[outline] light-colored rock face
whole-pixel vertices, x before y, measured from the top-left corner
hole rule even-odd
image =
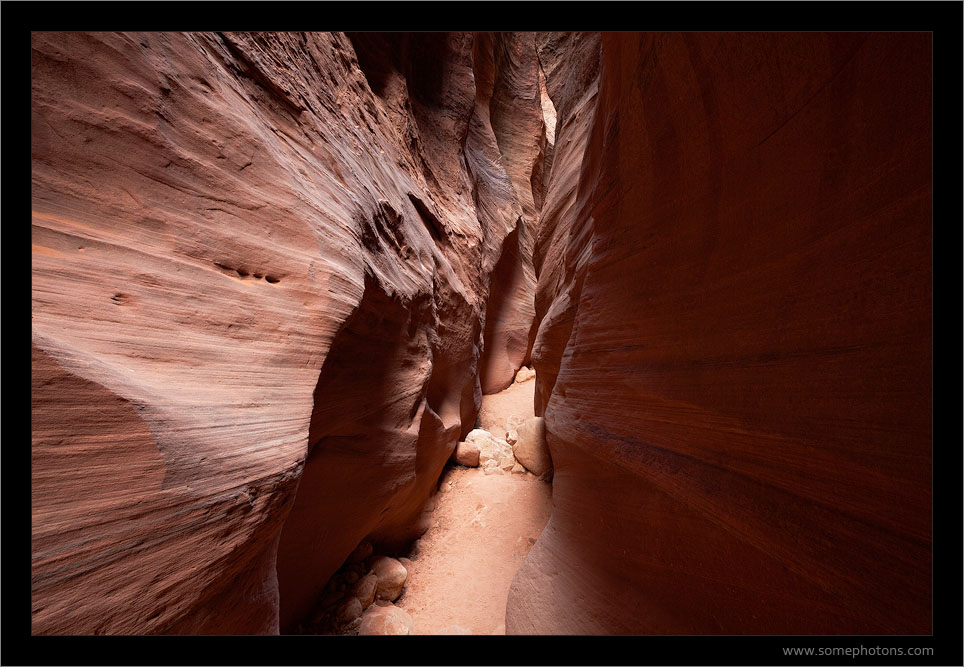
[[[406,611],[387,602],[385,606],[373,606],[364,613],[358,632],[359,635],[411,635],[414,625],[412,618]]]
[[[624,34],[603,36],[600,57],[581,53],[592,35],[542,36],[548,89],[558,110],[559,135],[535,253],[537,271],[536,414],[543,415],[555,470],[552,518],[514,580],[505,620],[508,633],[928,634],[931,630],[931,333],[930,34]]]
[[[508,241],[528,253],[533,204],[517,184],[519,169],[533,162],[542,128],[515,129],[510,66],[535,62],[531,38],[498,37],[518,58],[509,59],[464,33],[407,35],[152,33],[33,33],[32,38],[32,337],[33,341],[32,462],[32,631],[36,633],[270,633],[289,628],[312,609],[327,580],[363,538],[389,545],[418,535],[421,511],[455,445],[476,420],[481,394],[478,367],[492,274]],[[532,313],[518,307],[499,316],[503,332],[529,328]],[[525,281],[509,280],[513,303],[535,284],[529,259]],[[493,130],[489,104],[501,133],[511,131],[513,141],[501,141]]]
[[[527,469],[536,475],[541,475],[549,471],[552,466],[552,462],[545,438],[545,420],[540,417],[534,417],[527,420],[519,427],[517,440],[513,447],[515,458]]]

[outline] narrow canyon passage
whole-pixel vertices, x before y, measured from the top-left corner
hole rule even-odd
[[[505,614],[510,586],[527,553],[537,541],[551,514],[551,473],[527,457],[522,444],[497,466],[488,458],[498,452],[489,439],[477,458],[461,466],[458,449],[441,473],[436,493],[429,499],[420,522],[426,531],[415,541],[397,550],[384,549],[364,541],[327,582],[323,592],[313,601],[314,611],[292,630],[295,634],[354,635],[358,634],[481,635],[505,634]],[[527,421],[533,422],[534,372],[523,367],[515,381],[503,391],[483,396],[477,427],[466,439],[506,438],[499,446],[505,454],[520,439],[529,443]],[[524,469],[515,454],[533,465],[540,474]]]
[[[431,526],[417,544],[404,594],[396,604],[408,612],[414,621],[413,634],[505,634],[505,611],[511,582],[526,555],[541,533],[551,513],[551,484],[530,473],[489,473],[481,468],[448,467],[442,477]],[[534,381],[513,384],[501,392],[483,397],[479,427],[498,436],[532,416]]]
[[[31,35],[32,266],[31,632],[36,635],[518,634],[605,635],[925,634],[932,631],[931,38],[927,33],[644,33],[36,32]]]

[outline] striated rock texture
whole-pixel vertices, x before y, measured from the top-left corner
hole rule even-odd
[[[514,580],[505,620],[508,633],[785,633],[915,634],[931,632],[931,297],[930,34],[627,34],[537,35],[549,93],[558,112],[559,131],[535,249],[538,331],[532,353],[537,385],[537,414],[544,416],[554,469],[553,517]]]
[[[481,211],[491,212],[493,219],[514,219],[513,227],[500,243],[497,264],[492,268],[484,331],[485,345],[479,371],[482,392],[489,395],[510,386],[517,370],[529,362],[533,336],[535,272],[532,262],[535,224],[542,204],[544,180],[547,173],[546,154],[550,153],[555,120],[552,105],[540,84],[541,70],[533,34],[498,33],[477,35],[474,53],[476,68],[477,97],[469,137],[485,148],[479,155],[488,155],[487,160],[469,164],[474,173],[483,174],[500,154],[503,172],[476,178],[480,186],[475,193]],[[487,137],[495,136],[495,146]],[[510,202],[508,210],[502,202]]]
[[[32,329],[33,333],[32,472],[32,629],[35,634],[274,633],[292,626],[310,610],[329,577],[364,538],[381,545],[412,539],[422,528],[421,511],[457,441],[473,428],[482,395],[478,372],[483,348],[488,376],[512,375],[523,361],[532,314],[532,262],[501,259],[531,251],[537,196],[520,179],[537,184],[545,135],[533,36],[318,34],[35,33],[32,37]],[[503,305],[487,314],[491,290]]]

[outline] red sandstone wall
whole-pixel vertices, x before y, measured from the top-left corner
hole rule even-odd
[[[559,36],[540,38],[549,91],[559,112],[560,131],[536,248],[538,333],[532,355],[538,373],[537,408],[544,413],[555,470],[552,519],[514,581],[506,616],[509,633],[929,633],[931,628],[931,299],[930,36],[925,34],[683,34],[603,35],[598,62],[591,35],[560,59]]]
[[[35,33],[32,38],[33,552],[33,633],[272,633],[295,622],[346,555],[366,536],[389,544],[419,532],[420,512],[461,432],[472,429],[481,397],[477,372],[491,272],[523,208],[502,163],[515,164],[478,113],[474,35],[204,34]]]

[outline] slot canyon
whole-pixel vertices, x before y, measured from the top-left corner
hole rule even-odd
[[[932,632],[932,45],[929,33],[591,33],[176,33],[36,32],[31,41],[31,634],[42,635],[480,634],[553,635],[926,635]],[[458,617],[445,601],[457,588],[478,617]],[[382,594],[400,566],[406,589]],[[335,630],[317,624],[334,614],[351,623]]]

